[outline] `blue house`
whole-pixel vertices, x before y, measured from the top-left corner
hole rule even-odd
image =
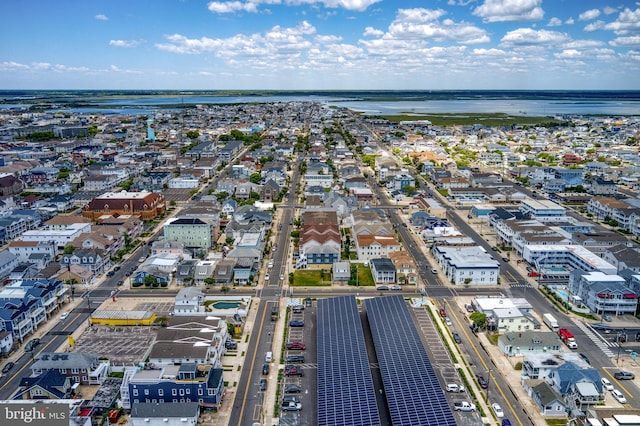
[[[222,368],[206,368],[209,366],[199,365],[192,363],[185,363],[180,365],[173,365],[165,366],[160,369],[150,370],[142,370],[125,373],[121,393],[125,391],[122,397],[124,408],[129,408],[135,403],[174,403],[197,402],[202,408],[217,409],[220,403],[224,386]]]
[[[48,370],[37,376],[31,377],[23,377],[20,382],[18,389],[11,399],[15,400],[37,400],[60,399],[67,399],[71,396],[72,386],[70,378],[55,370]]]
[[[567,400],[574,400],[581,404],[597,404],[603,397],[603,388],[600,375],[596,369],[592,368],[583,369],[572,362],[566,362],[549,375],[552,387]]]

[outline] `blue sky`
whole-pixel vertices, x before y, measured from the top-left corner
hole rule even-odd
[[[1,0],[0,13],[4,20],[0,30],[0,89],[274,89],[349,90],[386,89],[391,90],[488,89],[640,89],[640,1],[576,0],[236,0],[229,1],[161,0]]]

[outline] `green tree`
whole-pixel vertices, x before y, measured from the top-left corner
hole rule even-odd
[[[256,172],[257,173],[252,173],[249,178],[250,182],[255,184],[259,184],[261,182],[262,178],[261,174]]]
[[[147,287],[158,287],[159,285],[158,278],[152,275],[146,275],[144,279],[144,285]]]
[[[63,254],[67,255],[68,254],[72,254],[75,250],[76,247],[72,245],[68,245],[64,248],[63,253]]]
[[[469,317],[474,324],[475,324],[476,328],[481,330],[485,328],[487,324],[487,315],[483,313],[479,312],[473,312]]]
[[[189,139],[197,139],[200,135],[198,130],[191,130],[187,132],[186,135]]]

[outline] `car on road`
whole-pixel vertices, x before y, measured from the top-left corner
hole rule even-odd
[[[612,320],[612,317],[610,315],[606,315],[606,314],[602,316],[603,320],[609,322],[613,321]]]
[[[69,312],[62,312],[60,316],[60,320],[64,320],[69,316]]]
[[[304,376],[304,373],[300,367],[292,365],[285,365],[284,371],[284,375],[287,376]]]
[[[454,341],[458,344],[462,343],[462,341],[459,334],[457,332],[453,332],[455,333],[452,333]]]
[[[389,286],[383,285],[381,285],[376,287],[376,289],[379,291],[385,291],[389,290]]]
[[[578,354],[582,360],[583,359],[587,364],[590,364],[590,361],[588,357],[583,353],[578,353]]]
[[[476,376],[479,386],[483,389],[487,389],[489,385],[485,378],[482,375],[478,374]]]
[[[111,270],[107,272],[106,276],[108,277],[112,277],[115,273],[115,271],[113,270]]]
[[[267,387],[267,379],[265,378],[261,378],[259,383],[259,387],[260,391],[266,391]]]
[[[284,274],[281,274],[280,276],[280,280],[284,280]]]
[[[271,278],[270,277],[269,273],[266,273],[264,277],[264,280],[267,281]]]
[[[269,365],[268,363],[264,363],[262,369],[262,374],[264,375],[268,375],[269,373]]]
[[[608,379],[603,377],[601,380],[603,387],[605,390],[610,391],[614,390],[614,386],[613,385]]]
[[[495,246],[494,245],[491,249],[494,251],[497,251],[499,249]]]
[[[623,404],[627,403],[627,400],[625,396],[619,390],[615,389],[611,391],[612,396],[620,403]]]
[[[296,341],[292,341],[294,342],[288,342],[286,345],[286,349],[289,350],[304,350],[306,349],[306,345],[304,343]]]
[[[496,416],[496,417],[501,418],[505,417],[504,416],[504,413],[500,405],[496,403],[493,403],[491,406],[492,409]]]
[[[448,317],[447,316],[444,320],[445,324],[448,326],[452,326],[452,322],[450,318]]]
[[[391,287],[390,285],[390,290],[395,291],[401,291],[402,289],[403,288],[399,285],[392,285]]]
[[[40,343],[40,339],[39,338],[35,338],[31,340],[25,345],[25,351],[31,351],[37,347]]]
[[[139,258],[138,261],[140,263],[144,263],[146,260],[147,259],[146,256],[143,256]]]
[[[433,274],[437,274],[438,272],[439,271],[435,268],[431,269],[431,271]]]
[[[297,385],[286,385],[284,389],[284,393],[287,394],[296,393],[300,393],[301,391],[301,387]]]
[[[501,259],[505,262],[509,262],[509,258],[504,257]]]
[[[302,355],[287,355],[285,359],[286,363],[304,363],[304,356]]]
[[[292,327],[304,327],[304,321],[300,320],[291,320],[289,324],[291,328]]]
[[[635,376],[632,372],[624,371],[620,371],[615,373],[614,372],[614,377],[618,380],[632,380],[636,377]]]
[[[282,411],[300,411],[302,408],[302,404],[300,403],[296,403],[290,402],[287,404],[283,404],[282,407]]]
[[[442,318],[446,318],[447,317],[446,310],[444,308],[440,308],[439,311],[439,313]]]
[[[7,373],[15,366],[14,362],[9,362],[2,368],[1,372],[6,374]]]
[[[125,283],[124,282],[123,280],[119,280],[117,284],[117,286],[121,286]]]

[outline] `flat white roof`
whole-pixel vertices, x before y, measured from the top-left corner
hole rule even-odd
[[[508,298],[488,297],[478,297],[474,299],[476,304],[482,311],[492,311],[498,309],[517,309],[516,305],[514,304],[512,300]]]
[[[541,200],[535,199],[527,198],[522,201],[522,204],[525,204],[531,208],[535,210],[552,209],[566,210],[564,207],[552,201],[548,200],[540,199]]]
[[[458,247],[438,247],[438,250],[446,254],[449,259],[450,264],[458,268],[479,268],[483,267],[488,268],[498,268],[499,266],[498,262],[480,246],[462,246]]]
[[[538,253],[544,255],[545,252],[557,252],[568,251],[573,253],[578,257],[590,265],[595,269],[602,270],[616,270],[617,268],[584,247],[579,245],[565,245],[559,244],[557,245],[527,245],[526,249],[533,254]]]
[[[592,282],[618,282],[625,283],[626,281],[625,279],[617,275],[608,275],[602,272],[598,271],[592,271],[584,275],[582,275],[582,279]]]
[[[152,193],[148,191],[134,192],[128,192],[123,190],[119,192],[107,192],[97,198],[124,199],[140,199],[144,198]]]

